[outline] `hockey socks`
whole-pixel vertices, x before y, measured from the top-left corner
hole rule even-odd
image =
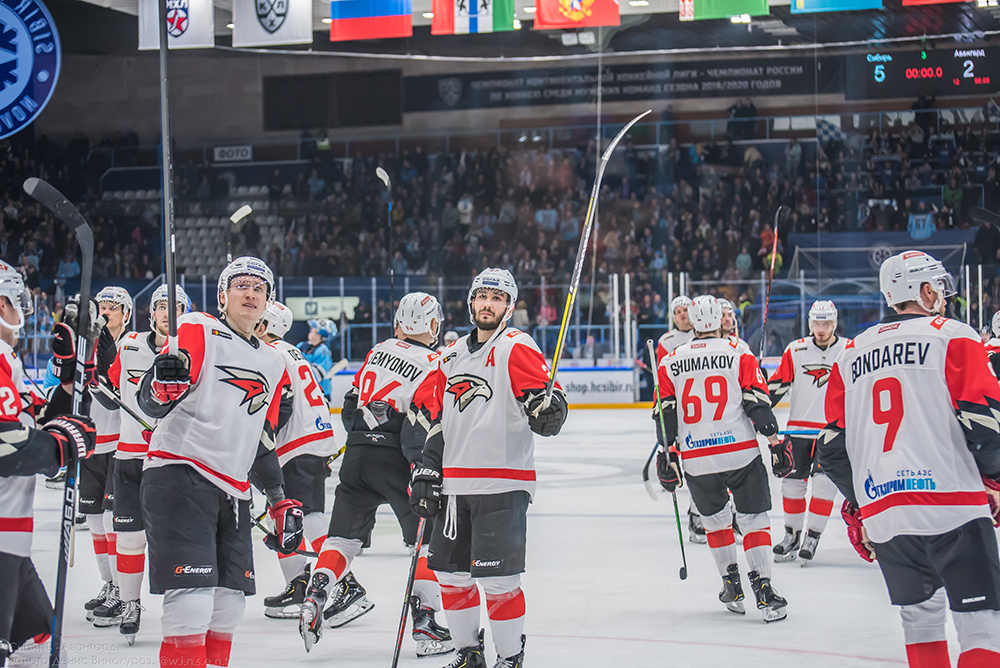
[[[480,591],[469,573],[442,573],[438,574],[441,582],[441,596],[447,622],[456,649],[475,646],[478,642],[480,626]]]
[[[1000,653],[985,649],[977,648],[960,653],[957,668],[994,668],[1000,664]],[[946,660],[948,655],[945,655]]]
[[[116,565],[118,576],[121,601],[131,601],[138,600],[141,594],[143,575],[145,563],[145,555],[146,539],[144,530],[133,532],[122,532],[117,535],[116,547],[117,553]]]
[[[795,532],[801,531],[804,525],[805,513],[807,508],[806,495],[808,484],[808,480],[784,478],[781,482],[781,489],[783,500],[783,506],[785,522],[785,526],[789,527]]]
[[[809,516],[806,523],[806,530],[821,534],[825,529],[834,505],[834,501],[838,492],[834,483],[825,475],[820,472],[812,476],[812,493],[809,505]]]
[[[205,642],[206,664],[217,666],[228,666],[231,651],[233,634],[229,633],[222,633],[209,630],[207,633]]]
[[[765,513],[743,514],[737,512],[737,519],[744,532],[743,546],[750,571],[755,571],[765,578],[770,578],[771,572],[772,555],[769,516]]]
[[[206,666],[206,634],[201,634],[193,635],[164,637],[161,646],[159,658],[161,668],[201,668]]]
[[[721,576],[726,576],[729,565],[737,562],[736,554],[735,539],[732,527],[732,516],[728,503],[724,509],[716,514],[702,516],[702,521],[704,525],[708,544]]]
[[[906,645],[907,660],[909,668],[951,668],[946,640],[910,644]]]
[[[480,582],[486,595],[487,610],[493,639],[497,653],[501,658],[514,656],[522,650],[525,608],[525,600],[520,585],[520,575],[481,578]]]
[[[417,561],[413,589],[413,595],[418,596],[423,605],[435,611],[442,610],[440,587],[436,575],[428,568],[427,563],[428,545],[421,545],[420,555]]]
[[[103,516],[98,514],[87,515],[87,524],[91,532],[96,557],[99,571],[101,578],[106,582],[113,582],[112,573],[108,555],[109,547],[108,538],[105,532]]]

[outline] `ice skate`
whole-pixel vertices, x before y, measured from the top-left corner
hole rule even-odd
[[[374,607],[374,603],[367,599],[365,590],[356,579],[350,571],[337,585],[337,589],[329,606],[323,612],[323,617],[332,629],[342,626],[367,613]]]
[[[139,630],[142,607],[139,600],[129,601],[124,603],[124,610],[121,616],[121,621],[119,629],[121,634],[125,636],[129,645],[133,645],[135,641],[135,637]]]
[[[755,571],[751,571],[748,575],[755,596],[758,609],[760,609],[765,622],[770,622],[782,620],[787,616],[787,601],[774,591],[769,578],[762,577]]]
[[[817,550],[819,541],[821,536],[820,532],[809,530],[806,537],[802,542],[802,546],[797,555],[803,559],[802,566],[804,566],[813,559]]]
[[[494,668],[523,668],[524,662],[524,656],[525,636],[521,635],[521,651],[517,654],[510,657],[502,658],[498,657],[497,661],[494,665]]]
[[[77,514],[75,518],[75,531],[89,531],[90,529],[89,524],[88,526],[86,515],[82,514]]]
[[[775,562],[786,562],[795,560],[797,555],[797,551],[800,545],[800,541],[801,531],[794,531],[786,525],[785,530],[785,535],[781,542],[772,547]]]
[[[319,573],[314,576],[312,584],[309,588],[300,609],[299,620],[299,632],[307,652],[321,639],[323,630],[323,617],[322,612],[327,599],[327,588],[329,584],[329,577],[323,573]]]
[[[723,588],[719,594],[720,601],[724,603],[727,609],[731,612],[739,614],[745,614],[744,598],[738,566],[737,564],[730,564],[727,569],[727,573],[723,578]]]
[[[474,646],[458,648],[456,656],[452,661],[442,668],[487,668],[484,654],[483,637],[483,631],[480,629],[478,644]]]
[[[86,618],[88,622],[94,622],[94,610],[105,603],[113,586],[111,582],[104,582],[101,590],[97,596],[84,603],[84,608],[86,611]]]
[[[691,543],[702,544],[706,544],[707,540],[706,533],[700,516],[689,510],[689,540]]]
[[[120,592],[117,586],[111,585],[111,589],[105,601],[93,610],[93,622],[95,627],[100,628],[106,628],[114,626],[118,626],[121,622],[125,606],[124,602],[120,598]]]
[[[411,599],[411,607],[413,623],[412,630],[412,638],[417,642],[416,653],[418,657],[438,655],[453,651],[453,647],[449,630],[436,622],[433,609],[421,606],[420,598],[414,595]]]
[[[66,476],[66,469],[61,469],[53,476],[45,478],[45,486],[50,489],[54,489],[58,490],[64,488]]]
[[[283,592],[274,596],[266,597],[264,601],[265,609],[264,613],[266,617],[274,619],[298,619],[301,605],[305,599],[310,577],[310,568],[307,564],[304,572],[294,577],[288,584]]]

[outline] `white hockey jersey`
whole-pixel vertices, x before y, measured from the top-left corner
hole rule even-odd
[[[677,329],[671,329],[663,334],[659,339],[656,350],[657,364],[659,364],[666,355],[672,352],[682,345],[694,339],[694,333],[693,329],[685,331]]]
[[[118,354],[109,371],[109,380],[119,392],[122,403],[140,415],[144,415],[138,404],[138,391],[141,378],[151,367],[154,359],[159,350],[155,345],[154,335],[150,332],[130,332],[118,344]],[[148,445],[142,435],[144,428],[133,418],[123,411],[119,410],[121,423],[118,443],[115,455],[115,459],[144,459],[148,450]],[[146,416],[146,422],[155,428],[157,420]]]
[[[330,456],[336,451],[329,406],[323,393],[313,374],[311,366],[298,348],[282,339],[270,344],[281,353],[293,392],[293,403],[292,412],[288,420],[275,436],[276,451],[281,466],[300,455]]]
[[[120,410],[107,408],[98,401],[94,400],[91,406],[91,416],[95,425],[97,436],[95,454],[103,454],[115,452],[120,436],[121,419]]]
[[[33,524],[33,505],[36,476],[31,476],[0,477],[0,552],[26,557],[31,555]],[[7,343],[0,341],[0,422],[20,422],[27,427],[35,427],[35,420],[29,412],[32,393],[23,376],[23,367],[15,352]]]
[[[1000,406],[1000,386],[990,371],[979,335],[965,323],[941,317],[900,316],[871,327],[846,345],[831,371],[826,403],[826,419],[843,430],[853,478],[853,487],[870,539],[879,544],[899,535],[938,535],[975,519],[991,517],[979,470],[967,444],[966,430],[989,429],[995,439],[997,427],[995,406]],[[827,466],[828,452],[821,444],[821,455],[829,476],[837,473]]]
[[[789,392],[790,410],[787,426],[789,430],[806,430],[821,429],[826,426],[825,413],[825,400],[830,373],[833,363],[849,341],[837,336],[825,350],[816,345],[812,336],[792,341],[783,352],[778,368],[770,377],[768,384],[772,405],[776,405],[785,394]]]
[[[436,395],[441,401],[443,493],[447,495],[491,494],[522,490],[533,496],[536,485],[536,474],[533,458],[534,442],[522,401],[529,391],[544,389],[548,381],[549,369],[543,356],[530,335],[515,329],[503,329],[496,339],[470,352],[468,334],[449,346],[441,360],[441,368]]]
[[[735,470],[747,465],[760,454],[756,432],[744,406],[744,401],[769,404],[763,378],[755,358],[740,340],[727,337],[698,339],[679,347],[661,361],[658,368],[660,396],[665,411],[676,411],[677,439],[684,470],[692,475],[703,475]]]
[[[290,382],[282,356],[276,349],[253,338],[248,341],[231,330],[225,323],[205,313],[189,313],[178,319],[178,346],[190,354],[192,383],[189,391],[158,424],[152,435],[145,465],[145,469],[174,464],[187,464],[230,496],[242,499],[250,499],[248,473],[256,457],[266,419],[272,432],[276,429],[282,390]]]

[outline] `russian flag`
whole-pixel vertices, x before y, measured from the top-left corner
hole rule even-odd
[[[337,41],[407,37],[412,36],[412,7],[411,0],[331,0],[331,11],[330,40]]]

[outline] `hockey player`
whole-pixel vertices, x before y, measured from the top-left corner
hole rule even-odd
[[[437,347],[438,352],[442,352],[459,338],[458,333],[453,330],[448,330],[444,335],[442,345]]]
[[[1000,310],[993,317],[991,323],[991,331],[992,337],[984,344],[988,358],[995,376],[1000,379],[1000,349]]]
[[[290,385],[283,358],[274,347],[261,343],[253,334],[274,294],[273,274],[264,262],[254,257],[239,257],[221,272],[217,289],[220,320],[201,312],[184,315],[178,321],[176,350],[169,341],[140,382],[139,405],[146,414],[160,420],[150,439],[140,492],[149,556],[150,593],[164,594],[160,666],[228,665],[232,636],[245,608],[245,596],[254,594],[248,472],[265,493],[282,549],[297,548],[302,536],[302,515],[298,502],[284,497],[280,468],[274,448],[274,435],[290,410]]]
[[[98,400],[93,402],[91,414],[97,429],[97,449],[94,456],[81,463],[79,483],[79,511],[84,515],[91,534],[99,572],[104,583],[98,595],[83,604],[88,618],[97,627],[109,627],[119,625],[124,608],[120,595],[117,567],[117,536],[113,524],[113,498],[114,458],[120,434],[120,413],[113,404],[107,405]],[[133,300],[124,288],[111,285],[99,291],[95,297],[100,313],[106,320],[106,329],[112,341],[117,342],[126,334],[126,328],[132,318]]]
[[[122,412],[118,445],[114,455],[113,496],[113,526],[117,539],[116,567],[120,601],[123,607],[119,629],[132,645],[140,625],[142,608],[140,598],[145,562],[146,535],[144,529],[140,497],[143,464],[148,448],[148,439],[152,436],[135,419]],[[156,356],[166,342],[169,302],[168,287],[162,284],[152,292],[149,309],[151,332],[128,332],[119,343],[117,356],[109,371],[109,381],[124,405],[142,415],[138,400],[138,384],[144,373],[150,369]],[[174,308],[178,317],[190,310],[190,301],[181,286],[175,286]],[[155,420],[148,418],[147,423],[155,426]],[[102,395],[98,394],[98,400],[103,404]]]
[[[30,639],[43,643],[50,633],[53,616],[52,606],[30,558],[33,527],[33,505],[36,473],[53,474],[60,468],[84,459],[93,453],[97,441],[93,423],[89,418],[67,415],[72,405],[73,368],[68,363],[60,368],[62,383],[56,387],[39,421],[44,427],[35,429],[35,411],[43,407],[40,397],[32,393],[24,380],[22,364],[15,352],[19,332],[32,309],[29,294],[19,273],[9,265],[0,261],[0,398],[0,489],[0,597],[0,666],[5,666],[7,657]],[[68,323],[62,322],[55,326],[53,334],[53,353],[67,360],[74,359],[75,337]]]
[[[1000,665],[1000,560],[993,526],[1000,517],[1000,387],[990,371],[979,335],[969,325],[944,317],[946,299],[955,294],[953,279],[936,259],[920,251],[907,251],[883,261],[879,277],[881,293],[895,312],[857,336],[841,353],[831,371],[826,400],[826,426],[818,442],[821,466],[847,499],[842,510],[853,546],[867,562],[876,558],[893,604],[899,606],[910,668],[943,668],[951,666],[945,634],[946,606],[950,606],[961,651],[957,664],[962,668],[986,668]]]
[[[330,398],[332,379],[327,377],[333,365],[331,352],[327,342],[338,333],[336,325],[332,320],[325,319],[313,319],[308,321],[309,331],[306,341],[300,342],[297,347],[303,354],[305,358],[312,366],[313,375],[318,381],[325,397]]]
[[[790,410],[787,428],[791,431],[817,432],[825,426],[825,399],[828,388],[829,373],[836,358],[849,342],[836,335],[838,310],[831,300],[818,300],[813,303],[807,315],[811,337],[795,340],[785,348],[778,367],[768,382],[772,408],[789,393]],[[793,561],[797,556],[807,561],[813,558],[833,507],[837,492],[836,487],[819,468],[816,462],[815,435],[790,435],[796,468],[781,482],[785,523],[785,534],[781,542],[773,547],[775,562]],[[811,479],[812,492],[806,520],[806,493]],[[805,523],[806,537],[800,537]]]
[[[670,448],[670,455],[658,452],[657,471],[663,487],[671,492],[681,485],[681,460],[693,502],[703,518],[711,551],[724,582],[719,598],[730,611],[744,615],[743,595],[731,522],[730,492],[744,536],[743,546],[750,569],[748,575],[757,603],[766,623],[786,618],[786,601],[771,587],[770,522],[767,513],[771,506],[767,472],[762,462],[755,431],[767,437],[772,452],[772,463],[779,475],[793,470],[790,441],[777,437],[778,427],[768,402],[765,382],[753,355],[739,350],[738,342],[721,337],[722,311],[714,297],[705,295],[694,299],[688,310],[696,338],[668,355],[658,366],[658,379],[666,433],[661,433],[658,408],[654,407],[658,442],[667,447],[677,439],[680,448]]]
[[[429,418],[413,404],[434,403],[440,374],[438,353],[434,350],[443,316],[440,305],[434,297],[419,291],[402,296],[394,318],[396,336],[372,348],[346,396],[341,416],[348,435],[327,538],[318,558],[300,620],[300,630],[307,652],[321,637],[324,618],[329,618],[332,626],[341,626],[373,608],[360,584],[351,576],[350,567],[374,525],[376,509],[387,502],[397,516],[407,545],[415,545],[419,519],[410,508],[408,493],[411,464],[419,459],[429,429]],[[434,612],[440,609],[441,592],[433,573],[427,567],[428,522],[418,561],[412,599],[413,631],[419,657],[451,651],[449,631],[435,623]],[[331,586],[339,585],[330,606],[323,611]]]
[[[326,535],[325,504],[325,482],[330,473],[327,462],[336,450],[329,409],[326,399],[301,351],[282,339],[292,326],[292,311],[276,300],[267,307],[264,319],[257,328],[257,337],[281,351],[293,392],[292,412],[286,424],[278,431],[275,441],[279,463],[282,469],[285,497],[299,501],[302,505],[304,532],[304,542],[298,547],[318,552]],[[297,619],[309,580],[309,569],[307,557],[296,552],[286,554],[278,551],[278,560],[288,587],[281,593],[264,599],[265,616],[278,619]]]
[[[535,489],[534,434],[556,436],[567,418],[568,405],[558,384],[549,402],[544,395],[550,369],[530,335],[506,326],[517,304],[518,289],[510,272],[488,267],[474,279],[467,300],[473,331],[450,346],[442,359],[434,397],[418,397],[419,414],[432,422],[421,462],[414,467],[411,485],[411,506],[422,516],[437,516],[431,540],[429,564],[441,584],[443,606],[458,654],[447,668],[482,668],[486,666],[480,620],[479,581],[486,594],[487,612],[498,657],[495,668],[519,668],[523,667],[525,599],[519,578],[525,567],[527,508]]]

